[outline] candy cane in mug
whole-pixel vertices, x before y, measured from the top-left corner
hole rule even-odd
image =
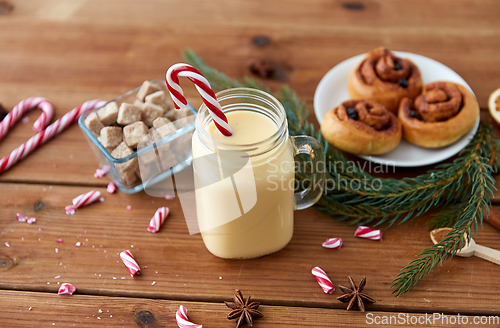
[[[49,125],[46,129],[41,131],[26,142],[17,148],[4,158],[0,160],[0,175],[4,172],[41,146],[76,122],[81,115],[95,108],[100,107],[106,103],[105,101],[97,100],[92,100],[86,102],[80,106],[75,108],[66,114],[60,119]]]
[[[35,122],[33,126],[33,130],[39,132],[46,128],[49,123],[52,119],[54,115],[54,109],[51,103],[45,99],[40,97],[31,97],[22,101],[15,106],[5,117],[0,123],[0,141],[7,133],[23,115],[32,110],[38,108],[42,110],[42,114],[40,116]]]
[[[232,132],[221,106],[217,100],[215,94],[208,81],[199,70],[190,65],[182,63],[171,65],[166,74],[166,82],[169,92],[174,103],[175,108],[179,109],[187,105],[187,101],[184,96],[183,91],[179,84],[179,76],[184,76],[194,83],[196,88],[200,94],[218,130],[225,136],[231,136]]]

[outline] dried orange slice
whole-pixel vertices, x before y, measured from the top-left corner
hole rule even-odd
[[[496,90],[490,95],[488,102],[488,105],[490,114],[497,123],[500,124],[500,88]]]

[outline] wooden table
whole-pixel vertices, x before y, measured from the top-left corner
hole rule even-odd
[[[265,318],[256,321],[256,327],[319,327],[370,326],[365,314],[345,311],[345,304],[338,302],[339,290],[332,296],[324,294],[310,273],[312,267],[320,265],[327,271],[335,285],[346,284],[348,274],[357,281],[367,275],[366,292],[377,301],[367,309],[373,317],[406,314],[413,315],[438,313],[467,315],[470,323],[478,315],[499,316],[500,306],[499,267],[477,258],[454,258],[423,279],[411,292],[396,299],[388,286],[399,271],[424,248],[431,245],[426,224],[429,214],[399,226],[383,227],[384,242],[355,239],[353,229],[313,209],[297,212],[293,239],[287,247],[278,253],[254,260],[232,261],[216,258],[206,250],[199,235],[189,236],[178,200],[169,201],[142,193],[130,195],[120,192],[111,196],[104,190],[109,180],[93,178],[97,163],[79,128],[74,126],[0,177],[0,327],[92,327],[176,327],[175,311],[181,303],[189,309],[189,319],[206,327],[235,327],[225,317],[229,311],[222,302],[231,298],[236,288],[260,301]],[[197,0],[145,1],[123,0],[0,0],[0,100],[9,110],[21,100],[31,96],[44,96],[55,104],[57,118],[86,100],[98,98],[108,100],[136,87],[148,79],[161,78],[169,65],[182,60],[181,51],[190,46],[211,65],[236,78],[250,74],[247,63],[252,59],[269,59],[282,69],[282,81],[263,81],[274,89],[285,82],[297,91],[312,112],[312,99],[317,83],[330,68],[344,59],[382,45],[392,49],[418,53],[435,59],[454,69],[471,85],[483,110],[487,105],[487,96],[500,85],[500,2],[493,0],[431,0],[409,1],[353,0],[265,1]],[[40,113],[34,110],[26,124],[20,122],[0,144],[0,158],[33,135],[31,124]],[[63,210],[73,197],[92,189],[103,191],[106,201],[79,210],[75,216],[67,216]],[[140,276],[131,278],[117,255],[124,249],[131,249],[144,268]],[[159,206],[169,206],[172,212],[159,233],[148,233],[145,226]],[[485,224],[476,237],[478,243],[500,249],[500,232]],[[343,237],[345,245],[341,250],[326,250],[320,246],[327,237]],[[61,282],[70,282],[78,288],[74,296],[61,296],[56,293]],[[32,225],[16,222],[16,213],[36,217],[38,222]],[[412,176],[424,170],[398,170],[394,177]],[[186,87],[190,101],[197,106],[200,101],[193,88]],[[435,327],[447,326],[437,320]]]

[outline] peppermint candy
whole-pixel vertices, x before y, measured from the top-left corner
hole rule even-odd
[[[355,234],[356,238],[357,237],[369,239],[377,241],[381,241],[382,239],[382,234],[381,230],[368,227],[364,226],[360,226],[356,229]]]
[[[58,294],[63,295],[71,295],[76,291],[76,287],[74,285],[67,283],[62,283],[58,291]]]
[[[127,268],[131,276],[133,276],[141,270],[139,266],[135,260],[133,256],[129,250],[125,250],[120,253],[120,257],[124,264]]]
[[[117,189],[113,182],[110,182],[107,186],[107,192],[111,194],[115,193]]]
[[[333,284],[323,269],[319,267],[315,267],[312,269],[312,273],[318,283],[325,293],[330,294],[334,294],[332,293],[336,290]]]
[[[339,249],[341,248],[343,244],[343,240],[340,238],[328,238],[322,245],[323,247],[333,249]]]
[[[74,214],[76,209],[80,208],[80,207],[88,205],[97,201],[100,200],[101,193],[99,191],[93,190],[89,192],[75,197],[72,201],[73,205],[66,206],[65,209],[66,214]]]
[[[159,231],[160,227],[169,213],[169,208],[167,207],[160,207],[162,208],[158,208],[155,214],[151,220],[147,229],[150,232],[155,233]]]
[[[189,320],[187,316],[187,310],[184,306],[180,305],[176,313],[176,318],[177,324],[179,328],[200,328],[204,327],[202,325],[198,325],[191,322]]]

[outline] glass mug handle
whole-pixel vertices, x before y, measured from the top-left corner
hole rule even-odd
[[[324,156],[322,148],[317,139],[309,136],[290,136],[294,151],[294,155],[303,154],[308,154],[310,159],[311,167],[311,179],[308,188],[294,194],[296,207],[297,210],[305,209],[313,205],[321,198],[323,191],[325,177],[324,162]]]

